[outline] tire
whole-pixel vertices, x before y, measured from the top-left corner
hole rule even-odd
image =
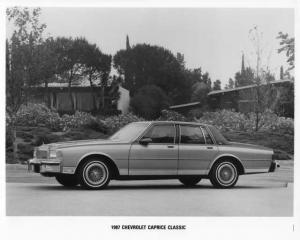
[[[73,187],[77,185],[78,185],[78,180],[76,175],[71,175],[64,174],[60,175],[56,175],[55,177],[58,182],[62,185],[68,187]]]
[[[110,180],[111,174],[111,172],[107,163],[99,159],[91,159],[84,163],[80,168],[78,174],[78,179],[81,186],[87,189],[104,189],[108,184]]]
[[[179,180],[181,183],[188,187],[190,187],[194,186],[198,183],[199,183],[201,179],[200,177],[196,177],[193,176],[189,177],[180,177]]]
[[[217,188],[231,188],[235,185],[238,180],[239,175],[237,167],[234,163],[228,160],[226,160],[217,163],[213,165],[210,176],[210,180],[213,186]]]

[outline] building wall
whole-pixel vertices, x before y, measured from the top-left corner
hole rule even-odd
[[[130,102],[130,98],[129,91],[126,89],[120,86],[119,89],[120,96],[117,104],[117,109],[121,111],[124,114],[128,113],[129,109]]]

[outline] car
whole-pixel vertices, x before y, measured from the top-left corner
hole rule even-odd
[[[62,142],[42,145],[34,150],[34,158],[28,161],[29,170],[39,173],[44,176],[53,177],[62,185],[70,187],[78,185],[88,189],[104,189],[112,179],[119,180],[177,179],[186,186],[190,187],[194,186],[202,179],[209,179],[213,186],[219,188],[232,188],[236,183],[240,175],[273,172],[279,167],[273,150],[269,148],[248,144],[231,142],[225,139],[218,129],[211,125],[189,122],[167,121],[144,121],[130,123],[107,139],[99,139]]]

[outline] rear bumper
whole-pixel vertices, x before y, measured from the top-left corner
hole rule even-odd
[[[60,162],[56,161],[50,161],[38,159],[35,158],[33,159],[28,160],[28,171],[30,171],[43,174],[51,174],[60,173],[61,171],[61,167]]]
[[[280,166],[277,161],[273,161],[273,163],[272,161],[269,169],[269,172],[275,172],[276,169],[280,167]]]

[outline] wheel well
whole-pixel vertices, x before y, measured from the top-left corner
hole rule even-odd
[[[245,172],[244,168],[242,164],[237,158],[230,156],[224,156],[222,157],[221,157],[214,162],[210,169],[209,174],[210,176],[211,172],[211,171],[214,165],[218,163],[226,160],[228,161],[228,160],[234,164],[237,168],[239,175],[241,175],[245,173]]]
[[[119,175],[119,171],[115,163],[108,157],[104,155],[98,154],[93,154],[85,157],[81,160],[76,169],[75,174],[76,174],[82,165],[86,162],[91,159],[100,159],[105,162],[108,166],[111,171],[112,169],[112,173],[111,178],[114,179],[118,177]]]

